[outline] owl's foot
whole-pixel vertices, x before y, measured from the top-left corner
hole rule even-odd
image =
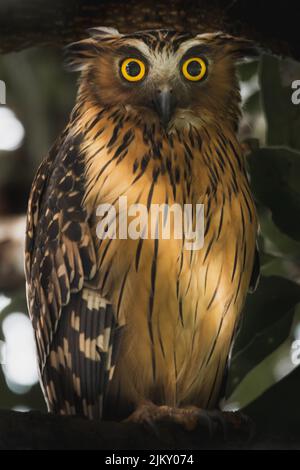
[[[159,434],[157,424],[165,422],[174,422],[181,426],[188,431],[192,431],[198,429],[203,431],[204,435],[210,438],[217,436],[222,436],[226,440],[230,439],[233,435],[237,435],[243,438],[248,439],[252,437],[254,433],[254,424],[250,418],[240,412],[225,412],[217,410],[206,410],[195,407],[190,407],[178,408],[167,406],[158,406],[150,402],[145,402],[138,407],[126,420],[128,422],[133,422],[141,424],[150,429],[158,435]]]

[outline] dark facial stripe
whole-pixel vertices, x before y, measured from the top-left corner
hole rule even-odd
[[[125,46],[122,46],[116,51],[120,56],[137,58],[147,63],[148,63],[147,59],[139,49],[133,46],[123,45]]]
[[[195,46],[194,46],[187,50],[184,55],[182,61],[186,60],[191,57],[195,57],[209,55],[207,54],[211,53],[212,49],[210,46],[202,44],[201,46],[200,44]]]

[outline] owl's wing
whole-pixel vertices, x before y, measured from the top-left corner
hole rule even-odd
[[[96,270],[96,255],[88,221],[88,214],[81,204],[84,191],[82,157],[80,153],[80,136],[76,138],[63,135],[50,152],[49,156],[40,166],[34,181],[29,201],[27,225],[26,248],[26,272],[28,307],[35,333],[41,379],[46,399],[50,410],[62,414],[82,414],[92,418],[100,418],[106,390],[112,375],[119,333],[111,305],[101,297],[100,293],[91,287]]]

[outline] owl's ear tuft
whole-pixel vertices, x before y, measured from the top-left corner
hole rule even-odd
[[[89,38],[76,42],[70,44],[64,48],[64,65],[67,70],[76,72],[84,70],[89,64],[100,52],[97,42],[93,38]]]
[[[92,38],[99,39],[110,37],[120,37],[121,35],[117,29],[110,27],[95,27],[88,29],[88,32]]]
[[[237,61],[249,58],[254,58],[260,56],[260,51],[258,46],[253,41],[243,38],[236,37],[228,35],[224,35],[222,41],[226,51]]]
[[[94,27],[87,31],[90,37],[73,43],[65,47],[64,52],[64,63],[67,70],[72,71],[82,71],[88,66],[95,57],[99,55],[105,46],[111,44],[111,43],[123,36],[115,28],[103,27]]]
[[[261,52],[259,47],[253,41],[240,37],[233,36],[222,32],[212,33],[204,34],[197,36],[197,38],[212,43],[217,47],[221,48],[222,53],[225,55],[231,55],[235,61],[240,61],[244,59],[250,58],[254,58],[259,56]]]

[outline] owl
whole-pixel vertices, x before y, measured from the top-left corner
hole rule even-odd
[[[259,270],[256,246],[257,218],[247,176],[245,159],[237,135],[240,112],[240,96],[236,70],[236,62],[257,52],[249,41],[221,33],[191,34],[177,31],[157,30],[123,34],[112,28],[92,28],[87,38],[67,47],[68,67],[80,73],[77,99],[68,124],[37,171],[29,201],[27,225],[26,272],[28,306],[36,340],[41,383],[49,411],[63,415],[82,415],[92,419],[155,419],[167,415],[176,419],[215,409],[222,393],[231,351],[247,293],[256,286]],[[119,197],[125,197],[128,205],[140,204],[149,209],[153,204],[202,205],[204,223],[203,244],[200,249],[187,250],[183,238],[99,236],[99,206],[112,207],[120,216]]]

